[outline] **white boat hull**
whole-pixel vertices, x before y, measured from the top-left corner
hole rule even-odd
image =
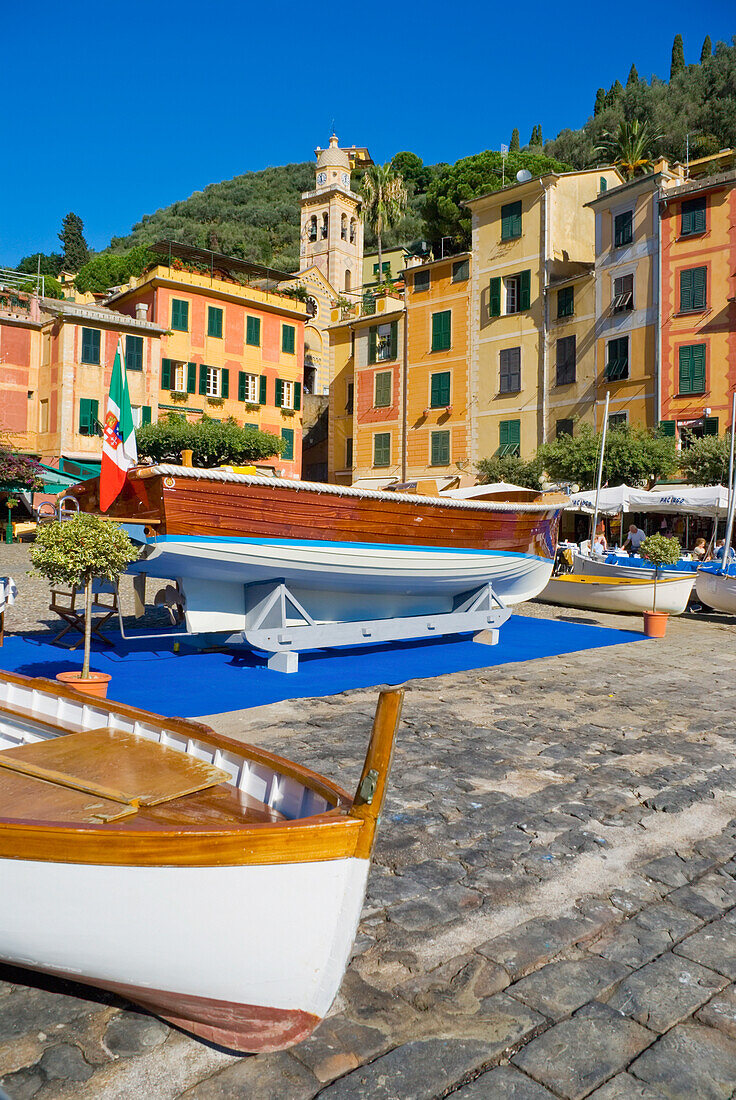
[[[736,573],[727,575],[700,569],[696,575],[696,590],[698,598],[705,604],[715,610],[731,614],[736,614]]]
[[[348,962],[361,911],[369,865],[366,859],[347,858],[323,862],[235,867],[134,867],[0,860],[0,874],[5,902],[0,908],[0,956],[8,962],[135,993],[136,1000],[160,1005],[162,993],[198,1005],[201,1017],[211,1013],[213,1027],[221,1023],[216,1005],[251,1006],[268,1018],[301,1014],[322,1019],[333,1001]]]
[[[573,554],[573,575],[612,577],[627,577],[633,579],[646,579],[654,581],[655,568],[642,566],[626,564],[625,560],[615,563],[608,563],[602,559],[591,558],[581,554]],[[677,577],[688,578],[692,576],[694,571],[689,570],[681,572],[670,569],[659,572],[659,577]]]
[[[654,599],[654,583],[635,578],[623,577],[618,578],[587,576],[563,575],[552,578],[540,596],[542,601],[559,605],[598,611],[620,612],[641,614],[652,610]],[[659,578],[656,588],[656,610],[679,616],[685,611],[695,580],[695,574]]]
[[[187,629],[192,632],[238,631],[246,627],[246,585],[283,581],[316,621],[355,621],[434,614],[451,611],[457,595],[491,582],[495,595],[509,607],[533,598],[543,590],[552,572],[552,560],[514,552],[467,550],[307,541],[230,538],[172,537],[149,540],[148,555],[130,570],[177,580],[185,596]]]

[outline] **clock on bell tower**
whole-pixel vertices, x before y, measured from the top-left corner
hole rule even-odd
[[[360,197],[351,190],[350,181],[351,164],[348,152],[339,147],[337,137],[333,132],[327,149],[315,149],[315,190],[301,195],[300,269],[304,270],[313,265],[317,266],[328,280],[337,295],[360,293],[363,253],[363,227],[360,215],[361,209]]]

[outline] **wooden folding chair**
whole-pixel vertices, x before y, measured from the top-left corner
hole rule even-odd
[[[84,642],[85,622],[84,599],[84,588],[74,587],[70,590],[52,589],[49,609],[61,618],[66,624],[58,634],[53,638],[52,643],[71,650],[78,648]],[[118,613],[118,596],[116,587],[112,582],[93,581],[92,614],[98,612],[98,617],[92,619],[91,636],[111,648],[113,644],[102,632],[108,621]],[[79,632],[80,637],[73,640],[61,641],[71,631]],[[82,606],[76,606],[78,597]]]

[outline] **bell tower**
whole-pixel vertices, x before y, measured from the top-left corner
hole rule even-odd
[[[359,293],[362,281],[363,241],[363,226],[360,216],[361,198],[350,189],[351,160],[347,151],[339,148],[337,136],[333,133],[328,148],[315,150],[315,190],[301,194],[300,270],[315,265],[320,269],[337,294]]]

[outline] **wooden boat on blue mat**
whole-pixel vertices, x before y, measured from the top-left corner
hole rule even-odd
[[[196,1035],[240,1051],[261,1052],[282,1049],[306,1038],[327,1013],[347,967],[361,911],[376,828],[385,793],[403,692],[382,692],[360,781],[354,798],[324,777],[270,753],[215,734],[209,727],[85,696],[49,681],[0,672],[0,960],[114,991]]]
[[[121,493],[108,515],[140,524],[143,558],[131,569],[151,576],[176,579],[182,592],[187,629],[193,632],[244,631],[261,607],[268,587],[283,583],[312,622],[350,622],[451,613],[461,597],[491,583],[495,595],[508,607],[539,594],[551,576],[563,499],[509,502],[460,500],[293,481],[187,467],[160,465],[131,470]],[[83,511],[99,511],[99,485],[95,479],[73,489]]]
[[[569,607],[600,611],[638,613],[652,610],[654,597],[654,579],[625,576],[600,576],[569,573],[552,577],[539,597],[540,601]],[[656,593],[656,609],[677,616],[685,611],[695,580],[695,574],[683,575],[662,574],[657,578]]]

